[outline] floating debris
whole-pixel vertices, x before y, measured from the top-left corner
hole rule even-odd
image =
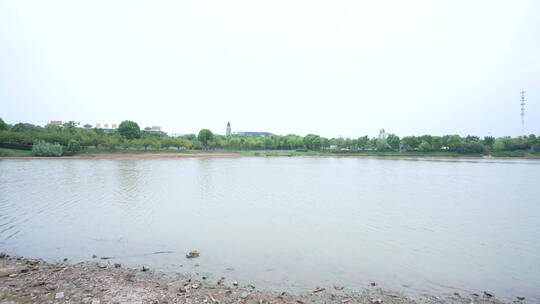
[[[115,263],[114,266],[116,268],[121,268],[121,264],[117,263]]]
[[[339,286],[335,285],[334,288],[336,290],[343,290],[344,288],[344,286]]]
[[[195,258],[200,256],[200,254],[197,250],[193,250],[186,254],[186,258]]]
[[[489,298],[493,297],[493,294],[490,293],[486,291],[484,291],[484,295]]]
[[[147,266],[142,266],[141,270],[144,272],[148,271],[151,269]]]
[[[371,282],[370,285],[374,287],[374,286],[378,285],[374,282]]]
[[[525,300],[525,297],[521,296],[517,296],[516,298],[521,301]]]

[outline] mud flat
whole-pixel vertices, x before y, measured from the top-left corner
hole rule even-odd
[[[259,291],[253,286],[229,281],[225,277],[216,282],[194,279],[179,273],[173,274],[153,271],[143,266],[138,269],[127,269],[118,264],[92,263],[88,262],[75,264],[67,262],[47,263],[40,260],[12,257],[0,252],[0,303],[172,303],[294,303],[298,304],[307,303],[363,303],[367,304],[436,303],[506,303],[488,294],[476,295],[461,295],[457,294],[441,296],[425,295],[413,299],[396,292],[373,286],[360,287],[356,290],[334,286],[330,288],[316,288],[302,294],[291,294],[284,292],[275,292]],[[520,303],[525,301],[515,300]]]

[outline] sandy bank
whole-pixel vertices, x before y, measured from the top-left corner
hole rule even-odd
[[[375,286],[359,287],[355,290],[339,287],[317,288],[304,294],[291,295],[287,293],[259,291],[240,282],[239,286],[223,278],[216,282],[199,281],[180,274],[169,274],[139,269],[126,269],[119,265],[104,263],[87,263],[69,264],[68,262],[48,263],[38,260],[10,257],[0,253],[0,303],[7,303],[187,303],[277,303],[341,303],[390,304],[421,303],[505,303],[487,295],[461,295],[457,294],[439,297],[426,295],[416,299],[408,298],[396,292],[385,290]]]

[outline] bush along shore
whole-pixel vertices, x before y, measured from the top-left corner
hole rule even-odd
[[[137,123],[129,120],[124,121],[115,129],[80,127],[75,122],[69,122],[59,125],[38,126],[26,123],[6,124],[0,117],[0,156],[22,156],[23,152],[35,156],[68,156],[84,154],[123,153],[170,153],[174,151],[184,153],[221,151],[271,155],[280,155],[285,154],[289,156],[314,154],[319,155],[366,155],[389,156],[409,155],[426,156],[478,156],[487,155],[505,157],[540,157],[540,136],[533,134],[517,137],[502,137],[496,138],[489,136],[484,137],[451,135],[437,136],[429,135],[400,137],[382,129],[376,137],[363,136],[356,138],[327,138],[312,134],[301,136],[292,134],[272,136],[242,135],[216,135],[207,129],[203,129],[197,134],[188,134],[180,136],[167,136],[164,132],[142,131]]]
[[[519,297],[512,301],[503,301],[488,292],[468,295],[456,293],[450,295],[440,296],[425,295],[417,298],[410,298],[397,292],[381,288],[374,283],[354,290],[338,286],[315,287],[311,290],[302,294],[292,294],[285,292],[277,292],[259,291],[252,285],[229,281],[224,277],[215,282],[208,282],[203,278],[197,279],[177,273],[155,272],[145,266],[135,269],[128,269],[117,263],[111,264],[84,262],[71,265],[65,258],[63,262],[49,263],[36,259],[30,259],[19,257],[11,257],[4,253],[0,253],[0,303],[89,303],[93,304],[106,303],[248,303],[256,304],[285,303],[301,304],[306,303],[363,303],[367,304],[460,303],[525,303],[526,299]]]

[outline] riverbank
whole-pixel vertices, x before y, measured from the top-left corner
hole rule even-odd
[[[540,152],[534,152],[511,151],[499,152],[493,152],[489,154],[465,154],[461,153],[440,151],[441,152],[419,152],[421,151],[401,152],[363,151],[359,152],[343,151],[336,151],[332,152],[322,151],[269,150],[233,151],[220,150],[214,151],[190,150],[119,150],[112,152],[107,150],[95,149],[88,149],[71,156],[49,157],[40,157],[32,156],[31,151],[7,149],[0,149],[0,159],[52,158],[57,159],[104,159],[127,158],[215,158],[232,157],[251,156],[274,157],[290,157],[301,156],[324,157],[371,157],[412,158],[453,158],[476,159],[486,158],[521,159],[540,159]]]
[[[222,278],[217,282],[209,282],[192,278],[179,273],[172,273],[155,272],[148,268],[132,269],[123,268],[121,264],[92,263],[88,262],[71,264],[67,260],[55,263],[47,263],[40,260],[12,257],[0,252],[0,303],[173,303],[294,303],[298,304],[309,303],[351,303],[379,304],[450,303],[483,303],[487,304],[510,303],[499,300],[488,293],[468,295],[455,294],[438,296],[426,295],[413,299],[394,291],[386,290],[374,285],[359,287],[354,290],[338,286],[328,287],[317,287],[303,294],[291,294],[284,292],[273,292],[259,291],[253,286],[241,284]],[[525,303],[522,299],[513,302]]]

